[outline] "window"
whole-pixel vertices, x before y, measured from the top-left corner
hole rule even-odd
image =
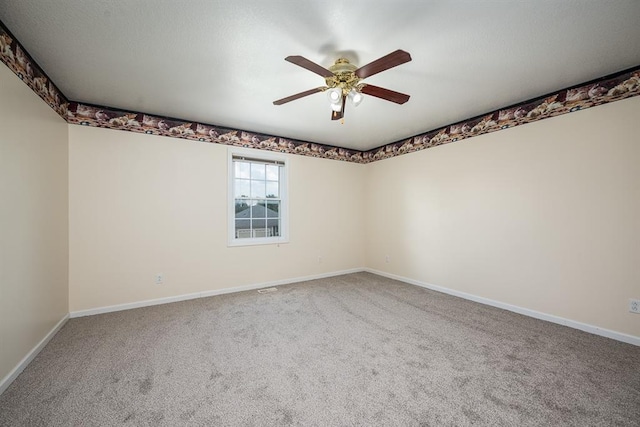
[[[229,149],[229,246],[277,243],[287,243],[287,200],[286,159],[283,157],[260,153],[251,150]]]

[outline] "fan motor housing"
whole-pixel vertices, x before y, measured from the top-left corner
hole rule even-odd
[[[346,85],[350,88],[358,84],[360,79],[355,75],[356,66],[352,64],[345,58],[339,58],[329,69],[334,75],[325,79],[327,85],[331,88],[341,86],[344,90]]]
[[[337,75],[342,74],[350,74],[354,73],[357,67],[349,62],[346,58],[340,58],[335,61],[334,65],[330,66],[328,69]]]

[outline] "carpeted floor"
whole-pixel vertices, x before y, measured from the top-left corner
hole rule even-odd
[[[439,426],[443,425],[540,426],[640,426],[640,348],[369,274],[360,273],[278,287],[278,292],[262,294],[252,291],[70,320],[0,398],[0,426],[200,425],[205,426],[357,426]]]

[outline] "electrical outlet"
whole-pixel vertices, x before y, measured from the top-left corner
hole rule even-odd
[[[163,283],[163,274],[159,273],[161,274],[157,274],[155,278],[155,283],[158,285],[162,285]]]
[[[390,261],[390,257],[389,255],[385,255],[385,263],[389,263]]]
[[[629,302],[629,312],[633,313],[640,314],[640,300],[636,299],[630,299]]]
[[[323,263],[323,258],[322,256],[318,256],[318,263],[321,264]]]

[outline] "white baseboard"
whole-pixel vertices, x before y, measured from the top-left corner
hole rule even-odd
[[[74,318],[138,308],[188,300],[244,291],[254,290],[293,283],[330,277],[359,272],[366,271],[363,268],[352,269],[314,275],[259,283],[255,284],[212,290],[180,295],[175,296],[121,304],[71,312],[69,317]]]
[[[499,308],[534,318],[547,321],[608,338],[638,346],[640,346],[640,337],[627,334],[564,318],[509,304],[440,286],[377,270],[366,268],[364,271],[432,290],[462,298],[483,304]]]
[[[69,314],[66,314],[47,334],[35,347],[31,349],[24,358],[20,361],[16,367],[5,376],[0,382],[0,394],[2,394],[9,386],[39,353],[55,335],[64,325],[69,318]]]

